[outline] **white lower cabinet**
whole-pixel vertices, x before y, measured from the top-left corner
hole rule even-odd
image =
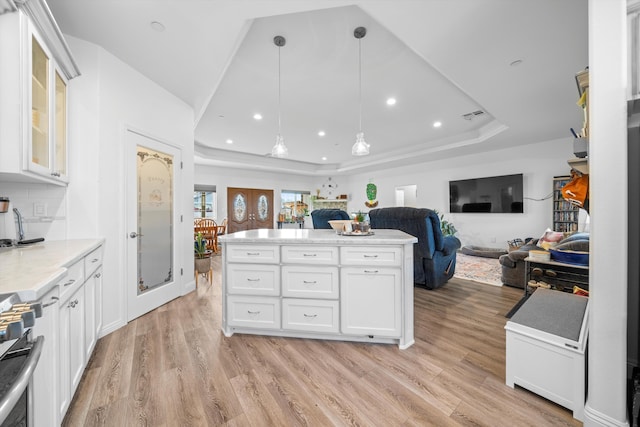
[[[398,337],[402,331],[401,276],[400,268],[354,267],[342,267],[341,272],[341,331],[345,334],[365,335],[389,337]]]
[[[228,325],[235,326],[265,329],[279,329],[281,325],[280,311],[280,298],[268,297],[234,296],[227,296],[228,312]]]
[[[402,243],[390,244],[379,240],[373,245],[335,245],[335,233],[326,233],[309,244],[281,244],[252,246],[227,244],[223,249],[223,331],[227,337],[237,332],[269,335],[311,338],[336,339],[365,342],[398,343],[401,348],[406,348],[413,344],[413,318],[412,241],[402,235]],[[323,246],[324,235],[328,243]]]
[[[67,410],[76,388],[80,381],[84,369],[85,357],[85,318],[84,314],[85,306],[85,299],[84,286],[79,285],[77,290],[67,300],[61,301],[59,314],[60,328],[60,357],[59,361],[60,365],[60,381],[59,385],[60,397],[59,406],[61,422]]]
[[[97,341],[102,325],[102,252],[101,247],[66,268],[68,272],[67,276],[61,280],[59,286],[60,298],[58,306],[57,326],[58,330],[58,343],[56,363],[58,373],[55,386],[51,388],[57,391],[57,403],[56,407],[57,425],[61,424],[72,400]],[[50,421],[45,426],[55,425]]]
[[[58,300],[59,290],[57,285],[39,301],[42,307],[42,316],[36,320],[32,333],[33,338],[40,336],[44,336],[44,343],[41,355],[33,375],[33,400],[34,414],[33,427],[48,427],[55,424],[58,417],[57,403],[58,399],[58,391],[57,387],[59,371],[58,360],[59,328],[59,309]]]
[[[339,305],[338,301],[326,300],[315,300],[284,298],[282,305],[283,329],[302,331],[328,333],[339,333]]]
[[[102,290],[102,268],[100,267],[97,271],[93,272],[87,279],[84,286],[85,292],[85,339],[84,343],[85,351],[85,360],[88,361],[95,347],[102,324],[102,306],[101,302]]]

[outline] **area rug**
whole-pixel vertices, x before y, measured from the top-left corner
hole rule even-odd
[[[502,286],[501,277],[501,268],[498,259],[472,256],[458,252],[456,256],[456,269],[453,277],[498,286]]]

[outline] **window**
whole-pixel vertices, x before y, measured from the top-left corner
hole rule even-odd
[[[217,214],[217,195],[215,186],[195,186],[193,198],[194,202],[194,218],[210,218],[216,220]]]
[[[292,222],[301,221],[309,214],[310,192],[308,191],[282,190],[281,193],[281,207],[278,219],[279,222]]]

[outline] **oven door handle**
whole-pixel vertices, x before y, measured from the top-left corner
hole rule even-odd
[[[32,346],[27,359],[21,371],[13,384],[0,403],[0,424],[4,422],[22,395],[24,391],[28,386],[41,354],[44,341],[44,336],[38,336]]]

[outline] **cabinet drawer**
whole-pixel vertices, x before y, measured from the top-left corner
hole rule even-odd
[[[280,295],[280,265],[266,265],[230,264],[227,269],[227,280],[228,292],[232,294],[257,295],[265,295],[276,296]]]
[[[283,299],[283,329],[296,330],[314,332],[330,332],[335,333],[339,332],[339,301],[295,299]]]
[[[341,264],[346,265],[364,265],[387,266],[397,266],[402,265],[402,249],[399,247],[364,247],[355,246],[351,247],[341,247],[340,258]]]
[[[103,256],[103,247],[101,246],[87,255],[84,259],[84,263],[85,273],[86,277],[88,277],[102,264]]]
[[[67,268],[67,275],[58,282],[59,284],[60,299],[61,305],[84,283],[84,262],[80,260]]]
[[[282,269],[282,292],[283,296],[305,298],[339,299],[339,271],[337,267],[321,266],[323,267],[305,266],[284,266]]]
[[[307,246],[282,246],[282,258],[284,263],[309,264],[324,264],[337,265],[338,261],[338,247]]]
[[[226,244],[227,260],[229,262],[260,263],[279,263],[280,259],[279,246],[245,245],[238,245]]]
[[[227,322],[229,326],[248,327],[266,329],[280,329],[281,321],[280,317],[281,307],[279,298],[269,297],[231,296],[227,296]]]

